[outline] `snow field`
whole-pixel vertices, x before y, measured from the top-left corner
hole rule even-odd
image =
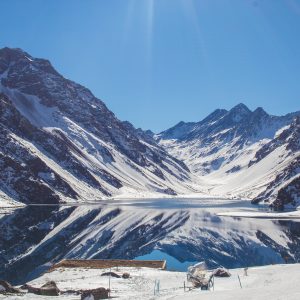
[[[207,300],[214,299],[221,300],[244,299],[248,300],[253,299],[296,300],[300,299],[300,287],[299,283],[300,273],[300,264],[292,265],[272,265],[261,267],[248,268],[248,276],[245,276],[244,269],[230,269],[231,277],[227,278],[215,278],[215,287],[209,291],[202,291],[198,289],[188,290],[184,291],[183,284],[185,280],[187,287],[192,286],[186,280],[186,272],[174,272],[145,268],[113,268],[112,271],[120,274],[127,272],[131,274],[131,278],[127,279],[117,278],[111,277],[111,296],[118,299],[127,300],[131,299],[140,300],[160,299],[163,300],[183,300],[181,299],[194,300],[203,299]],[[71,269],[58,269],[50,273],[46,273],[39,278],[29,283],[34,286],[38,287],[50,280],[54,280],[62,291],[78,289],[91,289],[99,287],[109,287],[109,277],[101,276],[102,273],[110,271],[110,269],[89,269],[73,268]],[[0,299],[19,300],[40,299],[42,300],[50,298],[29,294],[22,296],[0,296]],[[68,300],[79,299],[80,296],[72,295],[61,295],[55,299],[64,299]],[[154,284],[157,279],[160,283],[160,293],[154,296]],[[241,288],[238,277],[240,277],[242,288]]]

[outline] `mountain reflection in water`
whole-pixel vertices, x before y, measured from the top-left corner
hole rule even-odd
[[[135,203],[123,201],[116,201],[114,205],[109,204],[103,205],[56,206],[30,206],[18,209],[0,218],[0,278],[8,280],[15,284],[21,284],[38,276],[53,264],[65,258],[102,259],[132,259],[158,251],[166,255],[170,262],[173,258],[184,266],[186,262],[196,262],[205,260],[209,267],[222,266],[229,268],[298,261],[300,254],[300,223],[292,221],[263,220],[220,217],[216,215],[216,205],[209,207],[203,200],[204,205],[196,205],[197,201],[191,201],[185,205],[180,199],[162,200],[158,203],[153,200],[142,200]],[[226,203],[222,204],[219,199],[219,208],[232,208],[234,204]],[[235,205],[247,209],[247,204],[236,201]],[[178,263],[176,270],[183,270]]]

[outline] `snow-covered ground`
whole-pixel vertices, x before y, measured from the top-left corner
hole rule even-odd
[[[215,290],[206,292],[200,291],[194,291],[174,296],[161,297],[161,299],[166,299],[179,300],[183,299],[190,300],[196,300],[201,299],[208,300],[212,299],[225,300],[239,299],[248,300],[252,299],[259,300],[271,299],[282,300],[296,300],[300,299],[300,284],[299,286],[300,267],[299,263],[292,265],[275,265],[253,268],[248,269],[248,276],[244,276],[244,272],[243,269],[238,269],[230,270],[232,276],[229,278],[215,278]],[[240,286],[238,279],[238,274],[240,277],[242,288]]]
[[[244,276],[244,269],[230,269],[232,276],[228,278],[215,278],[215,287],[209,291],[202,291],[198,289],[188,290],[184,291],[184,281],[188,287],[192,285],[186,281],[186,272],[174,272],[144,268],[120,268],[111,270],[121,275],[124,271],[130,273],[131,277],[129,279],[115,278],[111,277],[111,296],[120,299],[126,300],[133,299],[137,300],[156,299],[166,300],[170,299],[177,300],[185,299],[189,300],[208,299],[228,300],[235,299],[282,299],[286,300],[300,299],[300,287],[299,283],[300,273],[300,264],[292,265],[272,265],[261,267],[248,268],[248,276]],[[32,285],[38,287],[50,280],[54,280],[62,291],[78,289],[91,289],[99,287],[109,288],[109,277],[100,275],[110,270],[104,269],[79,269],[58,269],[52,272],[48,273],[29,283]],[[49,299],[49,297],[38,296],[31,294],[27,294],[23,296],[0,296],[0,299],[20,300],[39,299]],[[72,295],[63,295],[55,298],[58,299],[74,300],[80,298],[80,296]],[[160,290],[158,295],[154,295],[155,280],[159,280],[160,286]],[[242,288],[241,288],[238,277],[240,277]]]

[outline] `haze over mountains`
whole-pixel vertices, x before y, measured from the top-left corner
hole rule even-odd
[[[28,203],[57,203],[63,201],[91,201],[112,196],[142,197],[165,194],[169,195],[199,193],[212,195],[249,198],[256,202],[267,200],[274,203],[276,208],[283,209],[285,205],[298,205],[299,195],[300,152],[299,139],[299,112],[289,114],[285,116],[271,116],[261,108],[252,111],[243,104],[239,104],[230,110],[218,109],[201,121],[187,123],[183,122],[157,135],[149,131],[134,128],[129,122],[122,122],[98,99],[86,88],[67,79],[60,75],[47,60],[34,58],[20,49],[2,48],[0,52],[0,138],[1,142],[0,151],[0,196],[3,200],[12,200]]]

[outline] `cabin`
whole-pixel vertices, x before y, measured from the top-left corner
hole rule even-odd
[[[56,264],[51,267],[50,271],[60,268],[81,268],[102,269],[106,269],[120,267],[124,267],[143,268],[141,267],[149,268],[165,270],[166,268],[166,260],[132,260],[110,259],[66,259]]]

